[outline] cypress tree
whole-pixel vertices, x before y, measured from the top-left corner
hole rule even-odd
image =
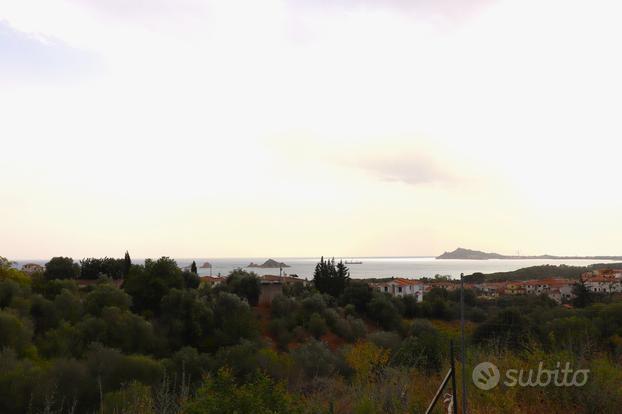
[[[193,261],[191,265],[191,269],[190,269],[192,273],[196,274],[198,273],[197,266],[195,261]]]
[[[348,267],[341,261],[336,265],[335,279],[333,285],[334,292],[334,296],[337,297],[342,294],[345,289],[349,283],[350,275]]]
[[[125,253],[123,265],[123,275],[126,276],[129,272],[132,264],[130,256],[128,251],[125,252]]]
[[[341,260],[336,266],[334,259],[326,260],[322,257],[320,261],[315,268],[313,281],[315,288],[322,293],[327,293],[337,298],[343,292],[349,281],[349,270]]]

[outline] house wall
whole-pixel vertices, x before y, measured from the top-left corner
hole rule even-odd
[[[377,289],[382,292],[387,293],[395,297],[402,297],[410,295],[416,296],[418,302],[423,302],[423,285],[400,285],[396,283],[389,282],[389,283],[382,284],[377,286]]]
[[[261,289],[259,298],[258,303],[261,305],[266,305],[271,304],[272,300],[277,296],[283,292],[283,287],[282,283],[270,283],[268,284],[261,284]]]

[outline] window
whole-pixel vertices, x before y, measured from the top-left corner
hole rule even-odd
[[[402,287],[399,287],[398,289],[398,293],[399,291],[401,294],[402,290]]]
[[[386,285],[384,288],[385,293],[386,292],[388,292],[388,288]]]

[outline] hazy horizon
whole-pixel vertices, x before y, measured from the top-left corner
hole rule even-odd
[[[1,129],[0,255],[11,258],[120,256],[126,249],[135,257],[314,257],[339,253],[344,257],[435,255],[461,247],[505,254],[579,256],[622,254],[622,197],[619,190],[622,125],[619,114],[622,91],[622,59],[616,52],[622,33],[619,4],[603,0],[588,3],[524,0],[369,1],[365,0],[316,1],[164,0],[136,3],[57,0],[4,2],[0,8],[0,97]]]
[[[318,255],[302,256],[298,255],[290,256],[266,255],[262,256],[180,256],[163,255],[179,261],[216,260],[254,259],[261,260],[275,259],[273,260],[292,259],[318,260],[322,257],[327,258],[333,258],[337,260],[364,259],[435,259],[445,252],[441,252],[437,254],[425,255],[368,255],[364,256],[348,255]],[[473,262],[490,261],[503,261],[514,260],[527,262],[531,260],[543,260],[541,259],[529,259],[439,259],[445,261],[469,261]],[[22,257],[20,258],[9,258],[13,261],[22,262],[29,260],[37,262],[42,262],[50,259],[52,257]],[[133,256],[130,253],[132,260],[141,262],[147,259],[157,259],[163,256],[147,256],[143,257]],[[618,256],[622,257],[622,255],[582,255],[569,255],[565,257],[604,257]],[[520,254],[523,256],[535,257],[547,255],[558,257],[564,257],[563,255],[556,255],[548,253],[541,253],[543,254],[527,255]],[[67,255],[63,256],[71,257],[75,260],[80,260],[87,257]],[[124,252],[114,255],[110,255],[107,257],[122,257]],[[517,252],[505,254],[502,255],[514,256]],[[566,259],[549,259],[553,261],[562,261]],[[580,260],[591,261],[596,259],[575,259]],[[105,257],[100,254],[91,257]],[[612,260],[606,259],[600,259],[609,262]],[[487,253],[500,253],[492,251]],[[198,265],[202,264],[197,262]]]

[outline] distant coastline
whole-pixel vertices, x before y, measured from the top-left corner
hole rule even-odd
[[[491,253],[468,249],[462,248],[458,248],[451,252],[446,252],[435,258],[441,260],[487,260],[491,259],[512,260],[593,260],[622,260],[622,256],[559,256],[549,255],[525,256],[515,255],[517,256],[503,255],[496,253]]]

